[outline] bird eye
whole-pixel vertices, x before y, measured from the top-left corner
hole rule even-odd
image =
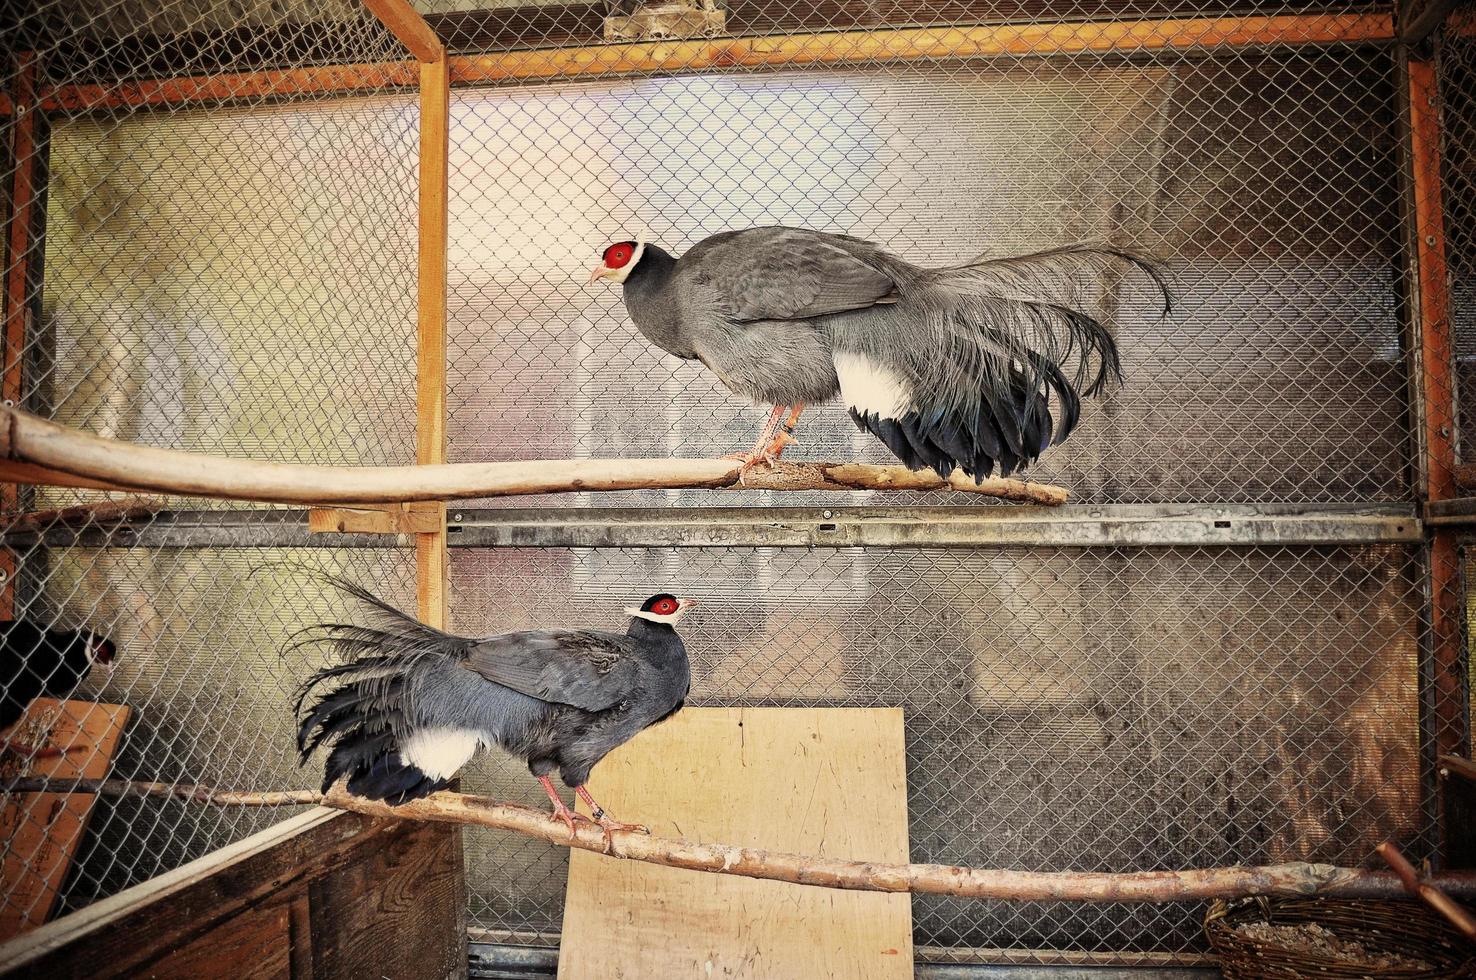
[[[660,615],[668,615],[675,612],[679,606],[674,599],[665,598],[658,601],[654,607],[654,611]]]
[[[604,261],[609,268],[616,269],[623,267],[630,259],[633,253],[629,246],[623,243],[609,247],[604,254]]]

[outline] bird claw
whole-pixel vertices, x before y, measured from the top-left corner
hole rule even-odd
[[[576,819],[583,820],[588,820],[581,815],[575,814],[562,804],[552,810],[550,815],[555,818],[563,821],[569,829],[569,834],[571,841],[577,837],[576,823]]]
[[[611,854],[613,849],[613,840],[612,833],[617,832],[626,832],[650,835],[650,829],[644,825],[625,823],[602,815],[595,818],[595,822],[600,827],[604,837],[604,854]]]
[[[737,460],[741,462],[738,472],[738,483],[741,485],[745,483],[745,477],[749,471],[761,465],[773,470],[778,464],[778,455],[768,450],[762,452],[738,453],[728,454],[721,458]]]

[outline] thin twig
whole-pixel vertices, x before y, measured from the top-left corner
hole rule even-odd
[[[942,895],[996,900],[1154,902],[1235,898],[1260,895],[1386,898],[1402,896],[1401,882],[1395,874],[1307,863],[1169,871],[1117,873],[988,870],[930,864],[898,864],[844,860],[615,831],[610,856],[684,869],[840,889]],[[474,825],[512,831],[558,845],[605,853],[606,839],[597,825],[581,822],[572,838],[566,826],[545,811],[446,791],[398,807],[353,796],[336,786],[326,794],[310,791],[254,792],[219,790],[209,786],[130,782],[125,780],[52,780],[29,778],[4,783],[3,792],[86,792],[107,795],[160,795],[225,806],[323,805],[374,816]],[[1444,890],[1476,894],[1476,873],[1450,873],[1435,880]]]
[[[1377,853],[1387,862],[1399,879],[1405,891],[1423,901],[1447,919],[1469,939],[1476,943],[1476,920],[1468,911],[1458,904],[1433,883],[1421,881],[1416,870],[1396,845],[1386,840],[1376,848]]]

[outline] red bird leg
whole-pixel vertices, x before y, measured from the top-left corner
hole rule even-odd
[[[774,434],[773,440],[764,451],[764,457],[772,462],[778,459],[787,445],[797,441],[793,435],[798,420],[804,408],[804,403],[795,403],[787,419]]]
[[[562,801],[547,775],[536,777],[543,786],[553,804],[552,816],[564,821],[569,829],[571,839],[576,837],[575,816]]]
[[[611,818],[601,805],[597,803],[584,785],[575,787],[575,793],[589,805],[593,818],[600,826],[604,834],[606,843],[605,851],[609,852],[613,844],[612,831],[624,831],[640,833],[649,835],[650,829],[642,825],[625,823]]]
[[[759,436],[751,450],[746,453],[735,453],[727,454],[722,458],[729,458],[742,461],[744,465],[741,469],[746,470],[760,460],[765,458],[765,452],[786,406],[776,405],[772,410]]]
[[[575,793],[590,806],[592,816],[596,821],[608,826],[614,830],[626,830],[640,832],[649,834],[649,828],[638,824],[628,824],[611,818],[601,805],[597,803],[584,785],[575,788]]]

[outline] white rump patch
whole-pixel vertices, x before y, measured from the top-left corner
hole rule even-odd
[[[442,727],[419,730],[406,739],[401,750],[401,757],[435,779],[448,779],[469,761],[482,744],[479,733],[474,730],[457,728]]]
[[[843,399],[848,406],[863,414],[873,413],[883,418],[895,419],[903,415],[911,406],[912,399],[910,389],[896,373],[861,354],[837,351],[832,355]]]

